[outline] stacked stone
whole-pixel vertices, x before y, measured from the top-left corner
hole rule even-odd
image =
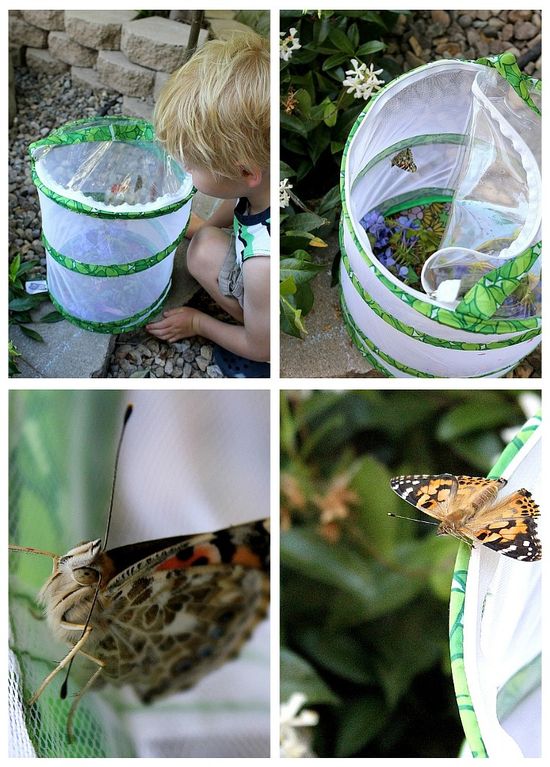
[[[154,16],[137,20],[137,11],[72,11],[10,11],[10,43],[21,59],[21,51],[26,50],[26,64],[29,68],[52,74],[70,71],[73,83],[92,90],[110,91],[124,95],[122,110],[124,114],[150,119],[155,101],[169,74],[179,68],[183,63],[191,28],[186,22]],[[200,30],[198,45],[202,46],[208,37],[208,31]]]

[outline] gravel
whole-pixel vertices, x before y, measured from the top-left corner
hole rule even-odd
[[[434,10],[430,11],[415,11],[408,15],[402,15],[395,28],[386,53],[394,59],[404,71],[441,58],[461,58],[473,60],[477,58],[509,51],[517,57],[523,71],[537,78],[541,78],[541,15],[539,11],[525,10],[457,10],[453,11]],[[522,57],[528,57],[528,61],[522,62]]]
[[[51,130],[71,120],[106,114],[120,114],[122,110],[122,96],[114,97],[112,92],[93,93],[88,90],[73,86],[69,73],[57,74],[38,73],[23,67],[16,67],[15,72],[17,114],[10,130],[9,163],[9,256],[10,260],[19,252],[23,261],[38,261],[37,267],[28,274],[31,278],[46,279],[44,250],[40,239],[41,233],[40,208],[36,189],[31,180],[28,149],[30,143],[49,134]],[[198,337],[171,344],[160,341],[142,330],[117,336],[105,377],[112,378],[143,377],[192,378],[218,378],[224,377],[217,365],[213,364],[213,350],[210,344]],[[200,290],[193,304],[199,306],[208,304],[209,298]],[[41,332],[46,335],[48,328],[42,325]]]

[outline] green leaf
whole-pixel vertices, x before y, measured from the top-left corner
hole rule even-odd
[[[324,195],[319,204],[317,209],[320,216],[333,210],[340,207],[341,203],[339,184],[336,184]]]
[[[289,300],[281,296],[280,301],[281,325],[282,331],[299,339],[306,331],[301,318],[302,310],[297,308],[291,304]]]
[[[351,56],[353,56],[355,51],[353,44],[345,33],[337,27],[333,27],[330,31],[328,37],[330,41],[336,48],[338,50]]]
[[[43,342],[44,340],[42,336],[39,333],[28,327],[20,324],[20,328],[23,334],[36,341]]]
[[[486,403],[481,407],[477,401],[463,403],[453,408],[441,418],[437,427],[436,436],[441,441],[449,442],[459,437],[472,432],[507,425],[510,419],[510,414],[502,402]]]
[[[336,53],[326,58],[323,62],[322,67],[322,71],[327,71],[335,68],[339,66],[345,62],[349,61],[349,55],[345,53]]]
[[[351,757],[361,750],[367,743],[373,739],[386,723],[389,715],[388,710],[384,708],[383,701],[380,697],[373,694],[368,694],[346,703],[340,710],[340,724],[338,728],[335,757]]]
[[[317,229],[327,223],[326,219],[312,212],[306,212],[293,215],[288,217],[285,222],[285,233],[290,234],[302,234],[306,231],[308,233]],[[298,231],[290,231],[292,230],[300,230]]]
[[[283,180],[285,178],[290,178],[294,177],[297,173],[286,163],[280,160],[280,180]]]
[[[357,684],[367,684],[374,681],[370,660],[365,652],[363,644],[350,634],[340,632],[335,633],[330,629],[324,629],[320,627],[306,627],[300,631],[296,637],[296,641],[305,652],[311,658],[319,665],[341,678]]]
[[[295,286],[306,283],[310,281],[325,268],[323,264],[317,264],[303,258],[283,258],[280,263],[280,276],[283,284],[291,276]]]
[[[306,573],[308,577],[331,586],[335,586],[354,598],[366,612],[377,595],[378,584],[374,581],[371,568],[362,556],[350,550],[331,545],[319,536],[315,530],[308,528],[293,528],[281,536],[281,563],[297,571]]]
[[[303,123],[299,117],[281,112],[280,115],[280,123],[281,131],[289,131],[297,134],[307,139],[308,134],[308,127]]]
[[[303,693],[310,704],[338,704],[338,698],[308,662],[292,651],[283,647],[280,652],[280,693],[281,701],[287,701],[296,692]]]
[[[283,296],[292,295],[296,293],[296,284],[295,279],[293,274],[289,274],[280,282],[279,289],[280,295]]]
[[[366,43],[360,47],[357,51],[357,56],[362,57],[366,57],[373,54],[383,50],[387,47],[385,43],[378,41],[373,40]],[[375,69],[379,69],[381,67],[375,66]]]
[[[300,114],[300,116],[308,120],[311,118],[311,112],[312,102],[310,94],[305,89],[300,89],[295,92],[294,97],[297,103],[297,108]]]
[[[332,127],[336,124],[338,116],[338,110],[335,104],[329,102],[325,105],[323,117],[323,121],[327,127]]]
[[[357,465],[357,470],[350,484],[351,488],[357,493],[360,499],[359,510],[359,523],[369,542],[369,546],[378,551],[384,556],[390,556],[395,544],[398,530],[395,520],[388,517],[388,513],[398,513],[401,505],[399,497],[391,490],[390,480],[393,475],[384,465],[368,454],[361,458]],[[376,488],[376,494],[373,494],[373,488]]]
[[[41,323],[56,323],[65,319],[61,313],[54,309],[53,311],[45,315],[38,320]]]
[[[35,308],[38,302],[34,296],[30,296],[26,297],[22,297],[13,299],[9,302],[9,307],[10,311],[26,311]]]

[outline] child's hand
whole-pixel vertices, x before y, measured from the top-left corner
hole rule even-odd
[[[180,307],[174,309],[168,310],[163,313],[163,319],[147,325],[146,330],[153,335],[169,343],[174,343],[180,339],[190,337],[199,334],[198,323],[199,311],[190,307]]]

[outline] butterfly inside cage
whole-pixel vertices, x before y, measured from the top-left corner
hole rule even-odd
[[[541,559],[542,549],[538,534],[537,521],[540,511],[530,492],[522,488],[500,498],[499,493],[508,482],[502,478],[494,479],[446,474],[434,475],[410,475],[393,478],[390,483],[392,488],[401,498],[438,521],[437,534],[449,534],[470,544],[479,543],[504,555],[520,561],[536,561]]]
[[[396,167],[404,171],[414,173],[418,170],[417,166],[414,160],[412,150],[408,147],[395,154],[391,160],[391,166]]]
[[[116,686],[130,685],[144,704],[191,687],[207,674],[237,655],[259,621],[266,616],[269,598],[269,520],[259,520],[200,535],[178,536],[143,542],[105,550],[109,524],[102,544],[100,539],[79,544],[63,555],[23,546],[9,546],[12,550],[45,555],[53,559],[53,571],[38,595],[50,629],[55,638],[71,646],[70,650],[41,683],[28,703],[33,705],[53,679],[64,670],[66,675],[60,697],[66,697],[68,672],[76,656],[85,657],[92,668],[89,678],[74,696],[67,722],[67,737],[72,742],[75,711],[85,693],[108,682]],[[124,427],[131,413],[131,405],[125,416]],[[117,452],[117,463],[124,429]]]

